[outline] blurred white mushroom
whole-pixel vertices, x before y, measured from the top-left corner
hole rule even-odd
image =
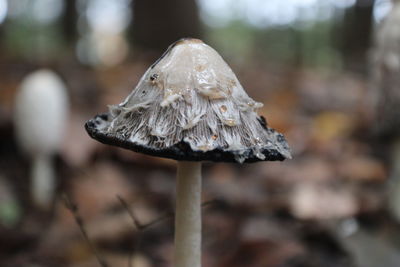
[[[69,104],[66,87],[58,75],[52,71],[43,69],[34,72],[25,77],[17,93],[15,105],[15,115],[14,120],[16,136],[19,146],[32,160],[31,177],[32,181],[31,194],[36,205],[42,208],[48,208],[53,198],[56,183],[55,178],[54,169],[52,165],[52,158],[59,148],[62,140],[67,118]]]
[[[400,111],[399,107],[400,103],[400,32],[399,28],[400,22],[400,0],[394,0],[392,9],[383,22],[377,27],[375,35],[375,44],[372,53],[374,79],[373,80],[374,89],[373,94],[373,99],[376,103],[375,113],[376,127],[375,131],[385,143],[389,144],[391,165],[390,175],[390,180],[388,184],[388,201],[389,209],[397,220],[400,221],[400,124]]]

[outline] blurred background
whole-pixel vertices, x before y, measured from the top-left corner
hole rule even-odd
[[[84,122],[96,114],[107,111],[107,105],[120,103],[134,87],[145,71],[171,43],[182,37],[200,38],[217,50],[232,68],[250,96],[265,105],[259,111],[272,127],[285,134],[293,152],[293,159],[283,162],[264,162],[253,164],[204,164],[204,201],[208,201],[203,214],[203,266],[232,267],[246,266],[255,267],[399,267],[400,262],[400,3],[396,0],[176,0],[0,0],[0,266],[80,266],[131,266],[135,267],[172,266],[175,162],[103,145],[90,139],[84,129]],[[132,216],[143,226],[140,230],[135,227]],[[88,240],[81,234],[83,228]]]

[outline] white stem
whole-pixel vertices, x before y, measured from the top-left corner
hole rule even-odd
[[[201,267],[201,162],[182,162],[178,161],[177,178],[176,216],[175,219],[175,254],[174,258],[175,262],[175,267]]]
[[[54,172],[52,164],[50,155],[38,155],[34,160],[32,168],[32,195],[34,203],[38,206],[42,208],[47,209],[50,205],[53,198],[54,191],[55,187],[55,183]]]

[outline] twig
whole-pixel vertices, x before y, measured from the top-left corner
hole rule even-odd
[[[143,231],[152,226],[165,220],[167,220],[173,218],[175,214],[174,212],[168,212],[158,218],[155,219],[145,224],[142,224],[134,213],[129,207],[127,203],[121,196],[117,195],[118,200],[119,200],[122,205],[126,210],[131,218],[134,224],[138,231]],[[204,208],[216,202],[216,200],[209,200],[211,201],[206,201],[202,203],[201,207]]]
[[[65,194],[64,193],[63,197],[66,208],[71,211],[72,214],[85,240],[89,246],[96,258],[98,262],[101,267],[109,267],[108,263],[101,257],[98,251],[94,245],[91,241],[86,230],[82,217],[79,214],[78,210],[78,206],[71,201],[69,197]]]
[[[144,227],[139,221],[135,214],[133,212],[129,207],[127,203],[121,196],[117,195],[117,198],[120,202],[124,208],[128,213],[132,220],[135,226],[139,231],[143,229]]]
[[[143,231],[144,231],[150,227],[165,220],[167,220],[173,218],[175,214],[174,212],[168,212],[158,218],[155,219],[145,224],[142,224],[127,203],[121,196],[117,195],[116,197],[120,202],[131,218],[135,227],[138,231],[137,238],[138,242],[137,240],[135,247],[130,256],[128,267],[133,267],[132,262],[134,253],[138,250],[140,243]],[[210,205],[217,201],[215,200],[211,200],[209,201],[203,202],[201,206],[203,208]]]

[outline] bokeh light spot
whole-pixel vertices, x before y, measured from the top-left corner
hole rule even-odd
[[[0,0],[0,25],[5,20],[7,13],[8,7],[7,0]]]

